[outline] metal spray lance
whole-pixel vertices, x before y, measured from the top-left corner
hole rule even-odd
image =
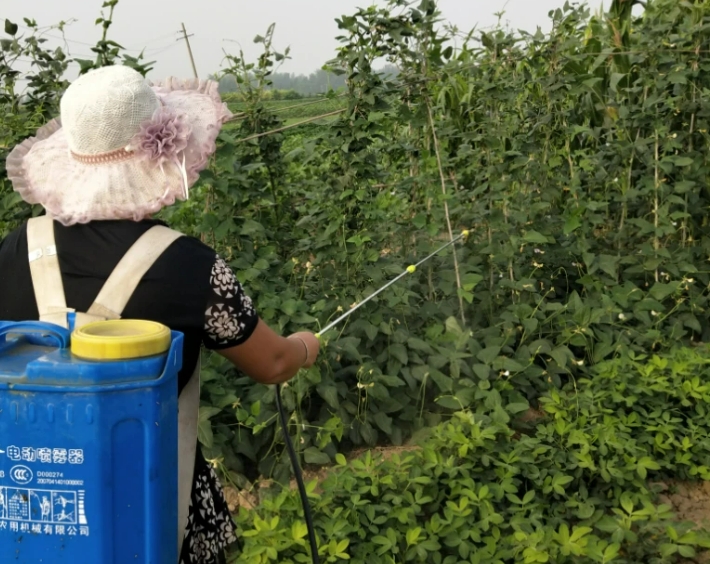
[[[320,564],[311,509],[296,452],[288,433],[288,426],[286,414],[282,404],[281,393],[281,385],[276,385],[276,403],[287,449],[292,465],[296,479],[307,525],[311,556],[313,564]],[[470,230],[463,230],[459,235],[440,247],[418,262],[407,267],[404,271],[339,317],[327,325],[315,335],[319,340],[326,333],[339,324],[368,302],[406,276],[415,273],[417,268],[450,246],[462,239],[468,238]]]

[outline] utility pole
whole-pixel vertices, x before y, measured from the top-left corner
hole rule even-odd
[[[189,37],[190,37],[187,33],[184,23],[182,23],[182,32],[184,40],[186,43],[194,75],[195,78],[199,78],[196,67],[193,55],[189,41]]]
[[[194,59],[189,40],[190,35],[188,35],[185,27],[184,23],[181,23],[183,37],[187,47],[195,79],[199,80],[199,78]],[[205,213],[209,210],[210,202],[209,191],[205,201]],[[202,242],[205,243],[207,242],[207,234],[203,232],[200,237]]]

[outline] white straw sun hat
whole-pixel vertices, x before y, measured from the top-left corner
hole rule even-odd
[[[50,216],[65,225],[101,220],[130,219],[138,221],[179,200],[187,199],[189,189],[196,181],[216,148],[215,142],[221,127],[232,115],[219,96],[217,83],[210,81],[169,79],[162,83],[150,84],[136,71],[125,66],[109,66],[89,72],[71,84],[61,100],[61,120],[54,120],[38,130],[35,136],[21,143],[7,156],[6,169],[14,188],[27,203],[42,205]]]

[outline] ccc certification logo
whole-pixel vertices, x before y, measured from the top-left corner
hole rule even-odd
[[[10,471],[10,476],[12,480],[18,484],[23,485],[29,484],[33,479],[33,473],[30,469],[25,466],[18,465],[13,467]]]

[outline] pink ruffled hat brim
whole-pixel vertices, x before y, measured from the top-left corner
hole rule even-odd
[[[27,203],[42,205],[50,216],[64,225],[69,225],[100,220],[128,219],[138,221],[185,197],[185,184],[182,169],[169,163],[161,167],[144,158],[135,157],[123,160],[89,164],[80,162],[72,156],[67,139],[58,119],[50,122],[38,130],[35,136],[27,139],[13,149],[6,159],[7,174],[15,189]],[[170,78],[164,82],[152,84],[153,88],[164,106],[183,116],[191,131],[187,146],[184,151],[184,167],[189,188],[194,185],[216,150],[216,140],[222,126],[233,115],[221,100],[216,81],[182,80]]]

